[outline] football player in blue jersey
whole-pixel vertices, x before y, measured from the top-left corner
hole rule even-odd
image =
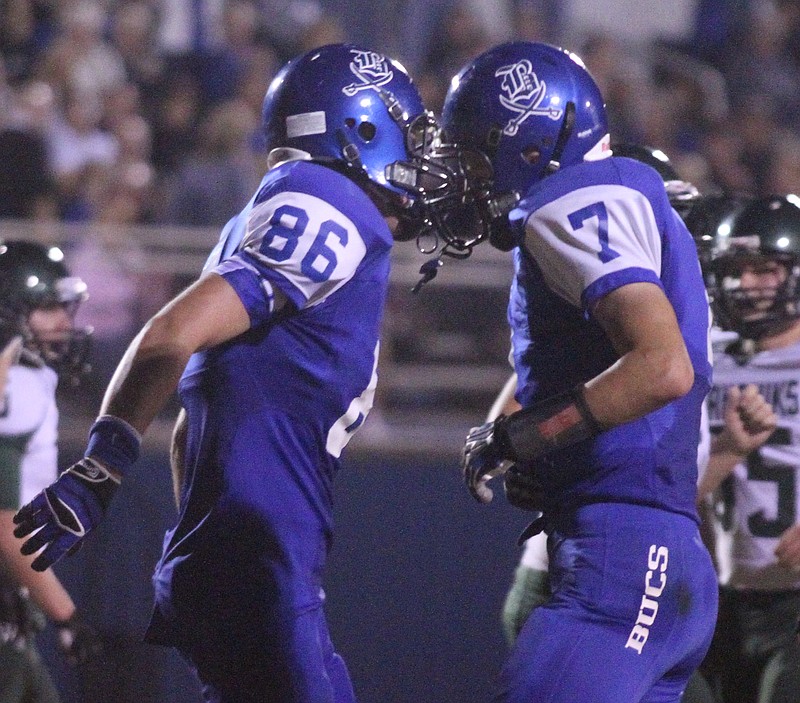
[[[207,700],[228,703],[347,703],[355,699],[347,668],[332,646],[323,612],[322,576],[332,536],[332,488],[344,448],[370,412],[377,379],[378,335],[387,291],[392,239],[412,239],[430,219],[424,199],[422,162],[437,128],[403,66],[366,48],[338,44],[315,49],[286,63],[270,84],[262,108],[270,168],[252,198],[224,228],[200,278],[145,324],[119,364],[90,433],[85,456],[16,515],[18,536],[28,536],[23,551],[37,554],[33,567],[42,570],[76,547],[101,520],[121,480],[139,455],[140,438],[177,385],[184,411],[172,452],[179,472],[179,519],[165,537],[163,554],[154,572],[155,605],[146,640],[175,647],[194,665]]]
[[[533,609],[547,600],[550,596],[545,534],[541,533],[525,541],[522,556],[514,575],[513,583],[507,594],[502,611],[502,623],[507,642],[511,645]],[[681,178],[664,152],[658,149],[643,145],[627,143],[617,143],[611,142],[613,156],[622,156],[635,159],[655,169],[664,181],[664,186],[672,206],[682,217],[698,209],[697,205],[701,199],[700,193],[695,186]],[[508,500],[524,509],[537,502],[538,489],[529,483],[526,475],[513,472],[504,475],[504,486]],[[517,374],[513,374],[498,396],[486,419],[493,420],[502,413],[507,415],[521,408],[514,397],[517,389]],[[533,494],[527,494],[533,488]]]
[[[548,535],[552,597],[527,620],[500,675],[497,702],[621,703],[678,701],[688,678],[703,658],[712,637],[717,605],[714,568],[699,535],[695,504],[701,408],[711,383],[708,335],[709,311],[695,245],[683,222],[671,206],[659,174],[635,160],[611,156],[603,96],[577,56],[542,43],[514,42],[484,52],[453,78],[442,113],[445,136],[464,164],[485,160],[485,169],[470,168],[474,198],[517,193],[521,201],[510,211],[475,207],[492,242],[514,249],[515,271],[508,311],[521,410],[469,431],[462,455],[462,474],[474,498],[491,501],[490,480],[512,467],[533,474],[541,486],[542,523]]]
[[[717,431],[712,442],[709,432],[707,412],[701,425],[701,441],[698,450],[698,507],[702,518],[706,519],[704,536],[709,545],[714,543],[710,521],[710,499],[713,491],[749,453],[759,448],[770,436],[775,429],[777,417],[754,383],[744,383],[742,391],[735,385],[728,390],[723,408],[717,407]],[[728,233],[737,215],[750,200],[742,195],[717,194],[700,196],[694,188],[682,182],[667,161],[653,161],[660,154],[654,150],[633,145],[612,144],[614,156],[628,156],[652,165],[660,171],[673,207],[682,217],[695,240],[701,260],[710,269],[712,252],[718,248],[719,232]],[[511,645],[533,609],[546,602],[550,597],[546,535],[542,533],[525,540],[523,552],[503,608],[503,626],[508,641]],[[503,478],[507,500],[522,509],[535,508],[539,500],[539,487],[526,476],[515,471],[508,471]],[[717,700],[699,670],[689,679],[681,703],[698,703]],[[493,419],[501,413],[509,414],[520,408],[514,399],[517,378],[514,374],[498,397],[487,419]],[[716,356],[736,338],[736,333],[712,329],[711,338]],[[727,653],[724,642],[719,650]],[[724,655],[719,660],[728,661]]]

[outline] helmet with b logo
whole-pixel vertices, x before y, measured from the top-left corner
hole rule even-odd
[[[442,119],[443,141],[458,154],[474,205],[478,212],[486,235],[497,248],[506,249],[512,245],[507,216],[514,204],[536,182],[563,167],[611,155],[605,105],[600,90],[579,57],[564,49],[538,42],[517,41],[500,45],[483,53],[466,66],[453,78],[445,100]]]
[[[350,44],[333,44],[314,49],[288,62],[272,80],[263,102],[262,117],[268,151],[293,150],[321,162],[333,163],[347,168],[354,177],[361,175],[380,187],[401,195],[414,196],[414,189],[405,189],[387,178],[387,167],[396,162],[409,162],[422,154],[436,124],[424,107],[417,89],[403,66],[398,62],[378,52]]]
[[[493,170],[494,189],[498,191],[514,190],[521,195],[534,183],[561,167],[578,163],[585,159],[610,153],[608,129],[604,100],[597,85],[579,57],[572,52],[543,43],[519,41],[504,44],[483,53],[453,78],[444,105],[442,126],[448,141],[481,152],[489,157]]]

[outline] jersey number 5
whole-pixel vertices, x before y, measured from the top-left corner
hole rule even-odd
[[[752,535],[756,537],[775,538],[779,537],[796,522],[796,499],[795,468],[789,465],[766,465],[757,450],[749,455],[747,461],[747,477],[749,481],[765,481],[774,483],[776,487],[777,499],[776,518],[768,519],[761,510],[748,516],[748,525]],[[768,441],[769,445],[791,444],[791,438],[788,432],[778,429],[773,434]]]

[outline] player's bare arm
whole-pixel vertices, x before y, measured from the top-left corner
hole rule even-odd
[[[143,433],[174,391],[181,375],[190,357],[194,352],[221,344],[249,330],[250,320],[246,310],[236,292],[221,276],[212,273],[201,278],[169,303],[147,323],[125,353],[111,381],[101,406],[100,415],[110,415],[124,420],[139,432]]]
[[[632,283],[612,291],[595,305],[593,313],[611,341],[620,358],[616,363],[580,388],[565,396],[560,396],[471,430],[462,453],[462,471],[470,492],[481,502],[491,502],[493,494],[487,483],[493,478],[506,472],[514,461],[533,461],[547,451],[584,439],[598,432],[639,418],[686,394],[694,383],[694,371],[672,306],[660,288],[652,283]],[[557,415],[573,417],[556,435],[539,430],[548,419]]]
[[[759,392],[757,386],[750,384],[743,389],[733,386],[728,389],[724,412],[724,425],[722,430],[712,441],[708,466],[702,477],[698,486],[698,501],[716,489],[738,464],[767,441],[776,427],[777,417],[772,407]]]
[[[75,606],[71,598],[51,569],[38,572],[31,569],[32,557],[21,554],[20,549],[21,541],[13,536],[13,510],[0,510],[0,567],[7,571],[14,582],[27,589],[31,599],[49,619],[55,622],[66,622],[75,614]]]
[[[169,303],[147,323],[128,348],[109,385],[97,421],[93,424],[84,458],[62,473],[56,482],[19,510],[13,518],[15,525],[14,535],[19,538],[27,537],[21,548],[22,555],[37,554],[31,565],[34,570],[43,571],[64,555],[79,548],[80,543],[101,521],[126,471],[139,457],[141,437],[174,390],[191,355],[196,351],[220,344],[245,332],[250,326],[250,318],[234,289],[218,274],[208,274],[193,284]]]
[[[487,415],[486,421],[489,422],[494,420],[501,415],[508,415],[521,409],[522,406],[516,401],[515,396],[517,389],[517,374],[513,373],[506,382],[493,403]]]
[[[602,298],[594,307],[593,314],[610,339],[620,358],[614,365],[587,383],[585,387],[585,401],[598,424],[602,427],[607,428],[637,419],[686,394],[692,386],[694,379],[693,368],[671,304],[658,286],[643,282],[622,286]]]

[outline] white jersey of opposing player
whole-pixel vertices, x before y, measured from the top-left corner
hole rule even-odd
[[[771,404],[778,418],[777,429],[767,443],[735,468],[730,481],[722,486],[716,545],[720,582],[738,588],[766,591],[800,589],[800,574],[793,573],[778,564],[774,551],[784,531],[797,523],[800,512],[800,344],[783,349],[760,352],[745,365],[741,365],[730,355],[716,355],[714,367],[714,385],[707,399],[712,431],[723,427],[726,390],[732,385],[757,384],[760,391]]]
[[[25,504],[54,480],[57,474],[57,438],[58,416],[55,395],[58,380],[55,372],[48,367],[36,368],[14,365],[9,371],[4,410],[0,416],[0,444],[4,445],[3,459],[14,465],[2,468],[6,480],[14,483],[19,470],[19,505]]]

